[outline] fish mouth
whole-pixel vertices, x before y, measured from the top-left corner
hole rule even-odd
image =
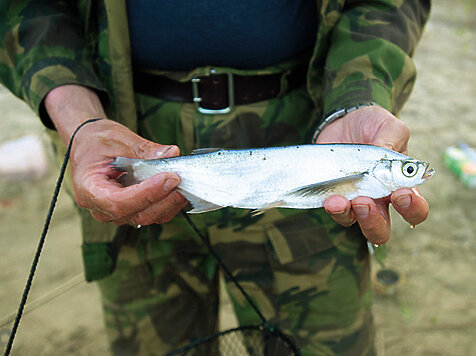
[[[430,168],[429,164],[428,164],[424,173],[422,177],[422,179],[426,180],[427,179],[431,178],[434,175],[435,171],[433,168]]]

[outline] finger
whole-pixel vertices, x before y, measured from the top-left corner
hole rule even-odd
[[[410,136],[410,132],[407,126],[401,121],[391,115],[388,119],[383,122],[380,127],[377,131],[373,139],[373,144],[390,149],[394,151],[402,153],[407,154],[407,147]]]
[[[144,181],[139,184],[117,190],[109,197],[109,201],[113,204],[113,208],[128,215],[136,214],[164,200],[181,181],[177,175],[169,173],[161,173]]]
[[[174,191],[161,201],[160,203],[152,205],[152,206],[142,211],[128,219],[128,223],[135,226],[140,225],[145,226],[153,224],[162,224],[168,222],[184,208],[188,205],[188,200],[183,197],[178,191]]]
[[[421,223],[427,219],[429,211],[429,206],[425,199],[424,199],[415,188],[411,189],[401,189],[394,192],[391,196],[391,200],[392,204],[397,212],[411,225],[416,225]]]
[[[170,146],[162,146],[165,148],[157,150],[156,154],[158,158],[163,158],[174,157],[180,155],[180,150],[178,146],[172,145]]]
[[[174,191],[161,201],[160,203],[153,205],[149,208],[134,215],[118,218],[116,218],[109,214],[103,212],[91,210],[91,215],[98,221],[103,223],[110,222],[118,224],[128,224],[134,226],[140,225],[144,226],[152,224],[158,224],[165,223],[169,221],[189,203],[179,192]]]
[[[90,212],[93,217],[93,218],[102,223],[113,222],[114,220],[114,219],[111,215],[101,212],[93,210],[90,210]]]
[[[180,154],[180,150],[178,146],[174,145],[162,145],[158,144],[148,141],[143,141],[140,145],[136,145],[134,154],[135,158],[150,159],[164,158],[177,156]]]
[[[352,200],[352,210],[353,210],[357,220],[364,235],[369,241],[377,245],[380,245],[387,242],[390,238],[390,219],[388,211],[388,203],[384,199],[376,201],[367,197],[358,197]]]
[[[346,227],[351,225],[356,221],[354,213],[351,209],[351,202],[343,196],[339,195],[335,195],[328,198],[325,202],[324,206],[325,210],[337,223]]]
[[[108,179],[101,175],[91,178],[84,189],[88,194],[89,201],[83,202],[77,201],[81,206],[110,215],[115,220],[122,220],[147,209],[151,206],[160,202],[178,185],[180,181],[178,176],[172,173],[160,173],[138,184],[127,187],[123,187],[115,181]]]

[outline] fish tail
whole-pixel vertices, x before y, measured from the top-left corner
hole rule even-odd
[[[119,171],[124,172],[118,179],[119,183],[125,186],[128,186],[139,183],[134,174],[134,170],[133,163],[138,160],[134,159],[124,157],[116,157],[111,164],[112,168]]]

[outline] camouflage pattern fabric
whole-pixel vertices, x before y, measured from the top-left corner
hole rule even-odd
[[[372,101],[396,114],[412,91],[416,73],[411,58],[429,13],[430,0],[315,0],[319,18],[315,44],[309,61],[306,88],[267,102],[237,108],[230,116],[198,116],[190,104],[165,103],[155,99],[135,95],[133,91],[125,0],[34,0],[0,0],[0,82],[25,101],[38,113],[47,127],[53,127],[41,103],[51,89],[64,84],[79,84],[95,89],[101,97],[109,117],[162,144],[178,144],[184,154],[197,147],[217,146],[228,147],[270,146],[305,142],[319,121],[334,110]],[[365,241],[356,227],[346,229],[335,224],[322,210],[302,211],[274,210],[253,220],[245,210],[225,209],[194,218],[213,243],[268,319],[295,337],[305,354],[342,355],[371,354],[373,338],[368,279],[369,264]],[[170,224],[148,227],[137,232],[131,228],[98,223],[85,211],[80,211],[83,231],[83,254],[87,280],[99,280],[104,302],[106,320],[116,354],[158,354],[216,329],[217,288],[216,265],[190,230],[179,217]],[[258,321],[234,288],[228,286],[241,324]],[[198,74],[209,74],[211,67],[206,67],[178,73],[164,72],[168,77],[185,82]],[[229,70],[237,74],[281,73],[294,64],[290,62],[254,71]],[[65,149],[54,130],[49,130],[58,153]]]
[[[95,89],[102,99],[109,118],[118,121],[136,132],[137,122],[132,80],[130,49],[125,0],[34,0],[0,0],[0,82],[20,98],[26,101],[49,128],[54,128],[42,105],[43,99],[51,89],[64,84],[79,84]],[[341,108],[354,106],[362,103],[373,102],[395,113],[399,111],[412,90],[416,74],[415,68],[410,58],[415,49],[430,10],[430,0],[379,0],[375,1],[351,0],[316,0],[318,19],[315,44],[309,66],[306,89],[314,104],[315,116],[309,126],[315,127],[329,113]],[[114,270],[117,249],[115,224],[99,224],[85,210],[81,213],[84,241],[83,250],[87,280],[99,280]],[[162,72],[167,76],[180,81],[186,81],[199,74],[209,74],[210,66],[185,72]],[[273,66],[255,71],[230,70],[235,74],[269,73],[282,72],[283,64]],[[65,148],[55,131],[49,130],[57,152],[62,153]]]
[[[248,210],[228,208],[191,217],[214,247],[230,270],[258,306],[268,321],[294,337],[304,355],[368,355],[373,353],[373,330],[369,276],[369,258],[365,239],[358,228],[347,229],[339,226],[321,209],[308,210],[274,209],[259,216],[252,216]],[[103,298],[105,318],[114,355],[160,355],[196,339],[210,335],[217,331],[218,301],[218,283],[217,264],[183,217],[178,216],[171,223],[144,227],[139,230],[126,226],[119,228],[122,245],[115,272],[98,282]],[[305,90],[301,89],[270,101],[239,107],[228,115],[204,115],[197,113],[192,104],[172,103],[137,94],[139,134],[154,141],[166,143],[178,142],[185,153],[193,147],[221,147],[238,148],[302,143],[306,138],[313,113],[313,104]],[[258,325],[261,321],[234,285],[228,280],[227,285],[240,325]],[[206,350],[206,356],[217,350]]]

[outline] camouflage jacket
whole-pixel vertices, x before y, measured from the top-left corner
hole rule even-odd
[[[43,99],[53,87],[68,83],[85,85],[109,94],[110,101],[109,112],[112,117],[133,129],[135,125],[135,114],[132,93],[127,18],[125,1],[109,0],[100,1],[90,0],[71,1],[37,0],[0,0],[0,81],[17,96],[26,101],[38,113]],[[321,114],[329,113],[337,109],[371,101],[396,113],[408,97],[414,84],[416,70],[410,58],[414,51],[429,12],[430,0],[315,0],[319,15],[316,41],[308,73],[308,90]],[[197,73],[182,73],[177,79],[184,80]],[[278,71],[279,67],[264,69],[264,71]]]
[[[48,127],[52,127],[41,104],[47,93],[55,87],[66,84],[77,84],[87,86],[101,93],[109,118],[115,119],[135,131],[137,123],[133,90],[126,4],[124,0],[70,0],[0,0],[0,81],[14,94],[27,102]],[[430,0],[316,0],[318,15],[318,27],[316,31],[316,41],[310,61],[307,78],[307,89],[315,105],[318,119],[338,109],[369,102],[374,102],[394,113],[398,112],[411,92],[417,73],[411,58],[429,14]],[[115,225],[98,223],[90,217],[89,212],[81,212],[83,216],[84,249],[93,242],[97,247],[108,249],[106,243],[112,241],[115,233]],[[201,68],[187,72],[163,73],[180,81],[188,80],[199,74],[209,72],[210,68]],[[284,67],[280,64],[258,71],[263,74],[282,71]],[[58,148],[64,147],[55,131],[49,130]],[[256,71],[236,70],[236,74],[256,73]],[[92,252],[91,262],[97,260]]]

